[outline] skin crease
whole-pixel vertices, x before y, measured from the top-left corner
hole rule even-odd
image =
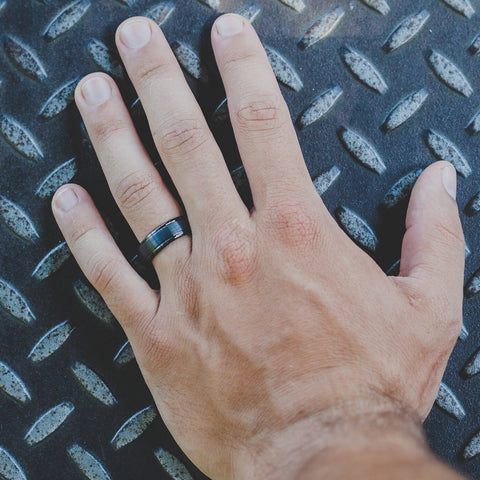
[[[99,291],[129,337],[139,365],[166,425],[189,458],[212,479],[430,478],[460,478],[432,456],[423,438],[421,424],[433,405],[446,364],[461,328],[464,242],[455,196],[456,182],[454,167],[441,161],[426,168],[413,189],[408,211],[399,277],[387,277],[367,254],[353,244],[328,213],[308,174],[289,113],[260,42],[250,24],[237,15],[225,15],[212,27],[212,45],[228,98],[230,116],[256,207],[249,213],[236,192],[220,152],[162,32],[152,21],[138,17],[125,21],[116,33],[117,47],[146,112],[156,146],[184,202],[193,234],[173,241],[153,262],[161,283],[161,294],[150,289],[121,255],[86,191],[77,185],[62,186],[52,199],[53,212],[72,252],[89,281]],[[107,75],[98,73],[87,76],[77,87],[75,98],[114,197],[140,242],[156,226],[182,213],[166,188],[139,141],[117,87]]]

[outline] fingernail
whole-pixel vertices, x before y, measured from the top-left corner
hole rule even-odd
[[[457,180],[456,171],[453,165],[447,165],[443,170],[442,176],[443,184],[448,194],[456,201]]]
[[[74,191],[70,188],[64,188],[54,196],[54,206],[62,211],[67,212],[71,210],[78,202],[78,198]]]
[[[216,29],[219,35],[223,37],[228,37],[233,36],[243,31],[244,25],[243,20],[237,15],[223,15],[216,20]]]
[[[89,79],[82,85],[81,90],[86,103],[91,106],[99,105],[103,103],[108,100],[111,96],[112,91],[110,85],[104,78],[100,77],[93,77]]]
[[[139,19],[135,19],[128,22],[124,24],[121,28],[119,36],[120,36],[120,39],[125,46],[132,49],[137,49],[142,47],[148,43],[151,37],[151,29],[148,21]]]

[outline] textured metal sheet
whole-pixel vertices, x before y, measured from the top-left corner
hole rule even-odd
[[[195,478],[202,478],[176,447],[157,414],[121,329],[75,265],[50,212],[49,199],[57,187],[73,178],[90,190],[127,257],[133,257],[137,245],[110,197],[72,101],[72,92],[80,76],[100,68],[116,78],[135,119],[142,125],[142,112],[113,47],[114,28],[126,17],[146,13],[161,24],[219,140],[231,169],[240,166],[226,117],[224,95],[208,43],[209,27],[219,12],[240,11],[256,24],[291,110],[312,178],[331,212],[355,242],[364,247],[385,270],[395,271],[403,231],[404,201],[420,171],[437,158],[452,161],[459,174],[459,201],[468,246],[466,272],[464,330],[454,351],[435,407],[425,425],[432,448],[450,463],[480,479],[480,330],[476,327],[480,311],[480,216],[480,174],[479,147],[480,117],[480,0],[251,0],[156,0],[0,0],[0,165],[0,423],[0,476],[9,479],[85,478],[116,479],[190,478],[177,456]],[[247,190],[240,170],[233,174],[243,192]]]

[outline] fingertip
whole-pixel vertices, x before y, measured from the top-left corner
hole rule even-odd
[[[433,213],[442,217],[450,211],[452,199],[456,202],[457,175],[454,166],[448,161],[438,161],[427,167],[422,173],[415,184],[412,192],[407,213],[406,224],[407,228],[416,221],[417,216],[423,216],[423,209],[428,208]]]
[[[445,190],[456,203],[457,180],[457,176],[456,171],[452,164],[448,163],[444,166],[442,170],[442,180]]]
[[[102,72],[95,72],[87,75],[80,80],[75,89],[74,98],[79,109],[84,109],[90,107],[96,107],[101,105],[111,98],[115,90],[115,83],[111,77]]]
[[[51,205],[54,214],[64,214],[69,212],[75,208],[81,200],[82,194],[82,189],[78,185],[72,184],[67,184],[60,187],[55,193],[52,198]]]
[[[246,25],[250,23],[241,15],[232,13],[228,13],[220,16],[216,19],[212,27],[211,33],[212,35],[212,41],[221,41],[225,39],[233,37],[245,31]]]
[[[150,41],[156,29],[157,30],[161,31],[160,27],[152,20],[147,17],[141,16],[136,16],[125,19],[117,28],[115,34],[115,41],[118,49],[124,52],[135,51],[147,45]]]

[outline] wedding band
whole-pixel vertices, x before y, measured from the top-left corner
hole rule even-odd
[[[156,255],[169,244],[175,240],[183,236],[191,233],[190,226],[186,217],[177,217],[162,224],[157,227],[144,238],[139,247],[139,257],[144,262],[151,262]]]

